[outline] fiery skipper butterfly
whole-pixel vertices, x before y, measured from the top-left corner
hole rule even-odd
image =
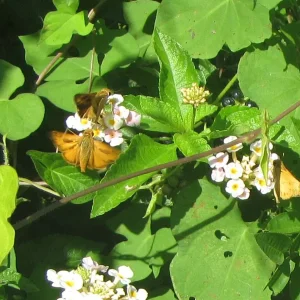
[[[91,121],[95,123],[99,123],[99,116],[100,116],[105,104],[106,104],[108,96],[112,95],[112,91],[109,89],[105,88],[100,91],[101,92],[96,93],[84,94],[76,94],[74,97],[74,101],[77,107],[77,112],[81,119],[82,118],[87,118],[91,120]]]
[[[88,129],[83,132],[82,136],[77,135],[72,133],[65,133],[54,131],[50,132],[50,136],[54,144],[62,154],[63,158],[69,163],[76,166],[80,166],[81,172],[85,172],[86,168],[91,169],[101,169],[105,168],[110,164],[114,162],[119,156],[120,150],[114,148],[103,142],[95,140],[93,137],[93,129]]]
[[[275,184],[274,189],[274,193],[276,200],[277,203],[279,203],[279,199],[285,200],[289,200],[291,198],[300,196],[300,183],[289,171],[280,160],[276,160],[273,162],[274,166],[274,178]]]

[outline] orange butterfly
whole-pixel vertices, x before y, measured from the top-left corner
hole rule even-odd
[[[94,136],[92,129],[88,129],[84,131],[82,136],[74,134],[53,131],[49,134],[54,144],[62,154],[63,158],[70,164],[80,167],[81,172],[85,172],[86,168],[91,169],[101,169],[105,168],[112,163],[118,158],[120,154],[120,150],[112,147],[105,143],[100,141],[94,140],[93,136]]]
[[[99,123],[99,118],[107,101],[108,95],[109,97],[112,93],[111,89],[105,88],[100,91],[101,92],[96,93],[82,94],[76,94],[74,97],[74,101],[77,107],[77,111],[80,118],[87,118],[91,120],[91,121],[95,123]]]
[[[274,166],[274,181],[275,179],[274,193],[276,200],[277,203],[279,203],[279,199],[285,200],[289,200],[291,198],[300,196],[300,183],[289,171],[280,160],[276,160],[273,162]]]

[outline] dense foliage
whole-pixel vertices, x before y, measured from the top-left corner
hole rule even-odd
[[[0,202],[1,242],[0,299],[58,299],[62,291],[51,286],[51,282],[60,282],[54,270],[74,270],[83,277],[86,272],[80,265],[88,256],[109,269],[107,276],[116,276],[119,266],[125,266],[136,289],[145,288],[149,299],[163,300],[180,299],[300,299],[300,268],[299,263],[300,241],[300,183],[294,176],[299,178],[300,130],[299,102],[300,96],[300,33],[300,4],[298,0],[161,0],[111,1],[83,0],[2,0],[0,4],[0,130],[3,152],[0,170]],[[64,132],[78,108],[75,95],[102,91],[106,88],[112,89],[113,99],[125,97],[121,107],[111,105],[113,112],[126,112],[118,127],[108,128],[118,118],[102,105],[100,118],[96,107],[90,127],[80,127],[87,112],[80,116],[78,125],[73,122],[68,137],[75,136],[77,143],[86,142],[89,146],[80,146],[73,164],[62,145],[55,143],[64,156],[56,152],[48,133],[53,131]],[[103,157],[113,153],[105,171],[94,170],[95,162],[83,166],[91,154],[89,147],[102,144],[96,139],[95,128],[99,131],[105,123],[108,131],[113,129],[118,142],[105,132],[98,138],[115,149],[105,147],[100,151]],[[154,169],[144,174],[134,173],[210,150],[211,158],[205,156],[183,165],[183,160]],[[145,293],[139,293],[126,281],[128,295],[80,299],[144,299]],[[213,149],[245,134],[249,134],[231,148]],[[77,194],[99,183],[108,183],[107,187]],[[276,122],[270,121],[295,104],[288,115]],[[280,157],[284,163],[278,173],[272,163]],[[108,182],[133,173],[130,179],[112,184]],[[274,196],[273,189],[281,183],[284,190]],[[64,205],[57,201],[63,197],[72,201]],[[84,293],[81,283],[76,292]],[[23,219],[31,215],[37,220]]]

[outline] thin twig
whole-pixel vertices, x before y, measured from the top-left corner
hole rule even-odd
[[[46,187],[40,185],[35,182],[30,181],[30,180],[25,178],[19,177],[19,181],[22,182],[24,182],[28,184],[29,185],[31,185],[43,191],[59,197],[60,195],[56,192]]]
[[[70,49],[70,47],[74,45],[78,40],[80,36],[75,36],[75,37],[72,42],[71,42],[67,45],[66,45],[62,51],[57,53],[56,55],[40,74],[35,84],[36,84],[36,86],[40,85],[40,84],[50,70],[55,64],[58,60],[60,58]],[[101,0],[88,14],[88,18],[89,22],[92,22],[94,19],[100,6],[104,4],[107,0]]]
[[[257,129],[245,134],[233,141],[229,143],[219,146],[207,151],[173,161],[156,166],[152,167],[113,179],[107,182],[97,184],[84,190],[69,196],[62,198],[28,217],[18,222],[13,226],[15,230],[17,230],[29,224],[38,219],[42,216],[60,207],[69,202],[78,198],[97,191],[106,187],[111,186],[135,177],[154,172],[158,171],[162,169],[169,168],[180,165],[188,163],[213,154],[223,151],[232,146],[244,142],[248,143],[252,141],[258,137],[261,132],[261,129]],[[300,106],[300,101],[298,101],[271,121],[270,120],[270,125],[274,124],[276,123],[294,110]]]
[[[230,89],[237,79],[237,74],[235,74],[235,75],[228,83],[221,92],[218,96],[211,104],[218,104],[223,97],[228,91]]]
[[[90,67],[89,82],[88,93],[90,93],[92,88],[93,74],[94,65],[95,49],[95,45],[92,50],[91,61]]]

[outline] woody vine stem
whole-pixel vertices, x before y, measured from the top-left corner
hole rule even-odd
[[[210,150],[163,164],[135,172],[109,181],[104,183],[97,184],[80,192],[74,194],[66,197],[64,197],[50,205],[33,214],[18,222],[13,226],[15,230],[17,230],[35,221],[41,217],[71,201],[104,188],[108,187],[132,178],[146,174],[158,171],[163,169],[181,165],[194,161],[225,150],[230,147],[239,143],[248,143],[252,141],[258,137],[261,132],[260,128],[249,132],[243,135],[235,140],[231,142],[214,148]],[[280,114],[274,119],[270,122],[270,126],[276,123],[300,106],[300,100],[295,103],[286,110]]]

